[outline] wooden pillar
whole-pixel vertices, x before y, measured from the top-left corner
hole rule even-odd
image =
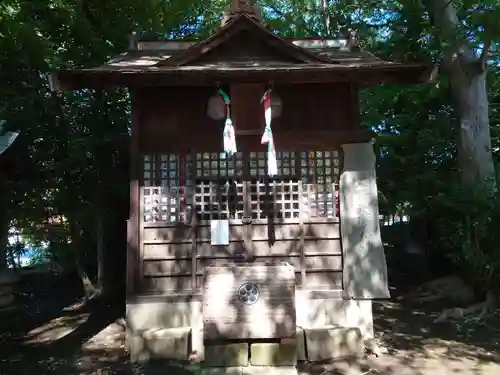
[[[131,132],[130,159],[130,210],[129,219],[127,225],[127,271],[126,288],[127,296],[131,296],[137,291],[140,261],[140,237],[139,233],[140,227],[140,174],[141,168],[139,150],[139,126],[140,108],[137,91],[131,91],[132,111]]]

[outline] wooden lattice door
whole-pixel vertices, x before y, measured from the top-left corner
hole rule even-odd
[[[342,261],[339,228],[338,191],[338,176],[341,164],[338,151],[278,152],[278,175],[270,179],[266,174],[266,152],[239,153],[229,158],[219,153],[209,153],[145,155],[141,213],[142,278],[145,290],[168,292],[190,289],[201,290],[203,269],[211,265],[246,263],[273,264],[286,262],[296,267],[297,285],[314,289],[340,289],[342,285]],[[217,219],[228,220],[230,234],[229,245],[215,246],[211,244],[210,222]]]

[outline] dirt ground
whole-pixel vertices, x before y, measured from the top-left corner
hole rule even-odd
[[[7,318],[0,318],[0,375],[49,374],[64,375],[159,374],[191,374],[200,372],[196,367],[187,368],[177,365],[158,362],[143,366],[130,364],[124,349],[123,306],[94,303],[82,308],[67,308],[74,302],[69,298],[61,298],[56,294],[49,294],[25,302],[19,312]],[[383,352],[378,357],[370,356],[357,365],[331,364],[305,366],[301,372],[326,375],[331,374],[440,375],[500,375],[500,317],[498,313],[479,321],[471,320],[452,323],[433,324],[432,320],[440,313],[442,307],[413,305],[403,299],[374,304],[375,331]]]

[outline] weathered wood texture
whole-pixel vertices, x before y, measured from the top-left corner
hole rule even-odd
[[[210,228],[208,222],[201,222],[195,231],[184,225],[162,226],[155,224],[145,225],[142,235],[142,269],[143,279],[141,291],[147,293],[181,293],[191,289],[198,290],[202,287],[200,280],[205,267],[244,263],[263,264],[276,264],[280,262],[287,262],[295,267],[297,282],[303,289],[322,289],[329,290],[342,288],[342,252],[340,240],[339,226],[338,222],[313,222],[303,224],[304,232],[300,233],[300,228],[296,222],[280,223],[268,223],[252,224],[250,228],[251,242],[250,248],[246,247],[243,238],[244,225],[241,224],[241,220],[230,220],[230,246],[211,246],[210,241]],[[192,240],[194,235],[196,243],[196,274],[198,282],[194,285],[191,280],[192,270]],[[300,260],[301,250],[304,253],[304,265]],[[305,281],[300,276],[301,270],[305,270]],[[301,249],[301,236],[303,240],[303,248]]]
[[[141,220],[141,293],[182,293],[201,289],[200,278],[204,267],[212,265],[250,263],[255,264],[273,264],[284,261],[295,266],[297,284],[306,289],[338,290],[342,288],[342,252],[340,238],[337,195],[335,188],[341,166],[341,155],[336,150],[309,152],[278,152],[278,172],[283,178],[267,179],[265,153],[238,153],[230,161],[220,157],[218,153],[198,153],[182,156],[174,154],[148,155],[144,160],[140,216]],[[230,237],[228,246],[212,246],[210,242],[210,222],[214,219],[229,219]],[[243,224],[242,217],[251,218],[251,223]]]
[[[243,266],[211,267],[205,268],[203,291],[203,325],[205,340],[225,338],[238,339],[246,338],[259,339],[272,338],[295,337],[296,333],[295,292],[295,280],[293,267],[286,265],[278,265],[274,266]],[[244,304],[245,296],[239,293],[239,288],[247,283],[253,285],[255,299],[252,304]]]
[[[221,157],[223,120],[215,121],[206,115],[206,106],[209,98],[217,93],[214,87],[174,88],[148,88],[135,93],[138,108],[133,118],[140,118],[140,131],[136,131],[138,147],[143,158],[143,174],[141,184],[139,236],[140,251],[137,274],[140,293],[182,293],[202,290],[201,277],[204,267],[210,265],[250,263],[263,264],[285,261],[295,266],[297,283],[301,288],[335,290],[342,289],[342,258],[335,190],[341,167],[341,155],[335,150],[340,143],[362,141],[366,135],[357,130],[356,88],[349,84],[327,85],[275,85],[272,94],[280,96],[282,103],[281,116],[273,120],[273,131],[278,155],[279,177],[271,181],[266,176],[266,146],[260,143],[263,127],[263,112],[260,100],[268,86],[261,84],[234,84],[222,88],[232,97],[231,111],[237,134],[238,153],[230,161]],[[229,246],[210,246],[210,219],[230,219],[231,238]],[[241,220],[243,216],[252,217],[252,225],[242,225]],[[131,184],[131,203],[135,196],[135,185]],[[160,202],[153,208],[153,202]]]
[[[326,85],[276,85],[272,91],[282,99],[282,115],[274,120],[272,125],[277,150],[309,149],[314,150],[332,149],[346,142],[365,141],[370,136],[358,129],[358,117],[356,103],[353,97],[357,97],[357,89],[350,84]],[[145,89],[140,92],[141,102],[141,123],[140,148],[142,153],[182,153],[197,150],[201,152],[220,152],[222,148],[222,133],[224,120],[213,120],[206,115],[207,100],[213,95],[217,95],[216,89],[212,87],[177,88]],[[254,130],[256,134],[237,137],[238,149],[242,151],[265,151],[265,146],[260,143],[263,128],[262,117],[263,111],[259,103],[262,95],[267,87],[255,85],[236,85],[222,88],[227,92],[232,94],[233,110],[233,120],[236,130]],[[248,121],[248,112],[242,106],[248,102],[256,104],[251,106],[253,122]],[[204,136],[192,136],[197,134]]]
[[[127,250],[126,273],[126,293],[128,297],[132,295],[138,290],[139,279],[141,274],[140,269],[141,260],[140,255],[140,221],[140,175],[142,171],[141,161],[139,156],[140,148],[139,142],[140,138],[140,119],[143,112],[137,92],[131,91],[132,107],[131,135],[130,158],[130,208],[129,219],[127,222]]]

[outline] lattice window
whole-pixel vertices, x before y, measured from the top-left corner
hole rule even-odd
[[[273,216],[274,212],[274,206],[272,201],[272,197],[273,193],[270,189],[268,184],[264,182],[259,179],[255,179],[250,182],[249,188],[250,192],[249,202],[252,214],[252,218],[258,219]]]
[[[277,168],[278,172],[277,175],[281,177],[290,177],[296,175],[296,161],[295,163],[296,153],[294,152],[283,151],[279,152],[276,152]],[[251,177],[263,177],[267,175],[267,152],[251,152],[249,158],[250,173]]]
[[[143,190],[144,206],[144,222],[155,222],[160,221],[170,223],[175,223],[184,222],[191,212],[191,205],[186,205],[180,189],[177,187],[145,187]]]
[[[244,165],[242,152],[238,152],[234,156],[226,157],[225,153],[200,153],[196,154],[196,173],[195,171],[196,178],[211,179],[215,179],[229,177],[239,177],[243,176]]]
[[[315,151],[301,152],[301,176],[303,184],[329,184],[338,182],[338,180],[340,173],[340,158],[338,150],[332,151]]]
[[[187,172],[191,169],[191,155],[159,154],[161,155],[144,155],[144,191],[143,196],[144,218],[144,222],[152,222],[161,221],[171,223],[187,222],[186,221],[191,212],[192,180]]]
[[[156,177],[156,156],[154,155],[143,155],[143,182],[144,186],[151,186],[155,185]]]
[[[231,181],[226,180],[224,183],[214,182],[206,182],[202,181],[195,186],[195,212],[200,220],[222,219],[237,218],[242,218],[244,214],[243,199],[243,182]]]
[[[161,162],[160,167],[160,177],[162,186],[179,186],[179,155],[169,154],[161,154],[160,157]]]
[[[277,159],[278,175],[286,177],[287,176],[294,176],[297,174],[296,167],[296,154],[295,152],[281,151],[283,152],[277,152]]]
[[[266,152],[251,152],[250,155],[249,159],[249,163],[250,175],[254,177],[261,176],[265,176],[266,174]]]
[[[338,216],[335,185],[321,185],[305,184],[303,187],[303,203],[302,218],[309,218],[322,217],[333,218]]]
[[[257,219],[261,219],[270,217],[291,219],[299,217],[300,209],[299,184],[297,180],[274,180],[263,183],[257,180],[250,183],[250,199],[252,218]]]
[[[303,192],[302,201],[303,205],[302,218],[309,219],[319,217],[334,218],[339,216],[339,196],[338,183],[340,175],[340,153],[336,150],[331,151],[315,151],[301,152],[301,176],[303,184]]]
[[[291,219],[298,218],[302,207],[302,217],[306,219],[321,217],[333,218],[339,216],[338,194],[338,185],[340,170],[340,156],[338,151],[320,151],[292,152],[282,151],[277,153],[278,175],[272,178],[267,177],[267,152],[238,153],[227,159],[224,153],[200,153],[189,155],[162,154],[158,155],[143,155],[144,217],[145,222],[162,221],[171,223],[188,222],[192,209],[201,220],[233,218],[243,218],[243,186],[247,183],[250,211],[253,218],[258,219],[271,217]],[[302,197],[299,191],[299,180],[302,180]]]

